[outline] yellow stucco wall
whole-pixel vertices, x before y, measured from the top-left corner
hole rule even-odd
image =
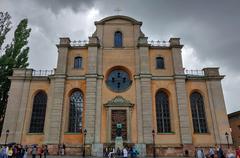
[[[156,114],[156,107],[155,96],[158,91],[158,90],[162,90],[166,92],[168,94],[169,100],[171,124],[171,129],[173,133],[157,133],[156,136],[156,144],[171,144],[173,145],[180,144],[180,140],[179,121],[178,110],[176,96],[175,86],[175,82],[172,80],[160,80],[162,81],[153,80],[152,83],[152,99],[153,107],[152,105],[153,111],[153,125],[154,129],[157,129]]]
[[[62,133],[61,141],[62,143],[71,144],[76,144],[83,143],[82,133],[69,133],[68,130],[69,117],[70,101],[69,99],[71,95],[74,91],[78,90],[82,91],[84,99],[83,112],[83,127],[85,127],[85,106],[85,101],[86,95],[85,97],[86,91],[86,81],[84,80],[67,80],[65,84],[64,104],[63,115],[63,125],[61,133]]]
[[[114,98],[118,95],[120,95],[124,98],[128,100],[132,103],[135,104],[135,83],[134,79],[135,69],[135,63],[132,61],[135,61],[135,57],[133,49],[128,50],[124,50],[121,49],[117,50],[104,50],[103,53],[103,73],[104,77],[102,87],[102,117],[101,138],[101,142],[105,143],[106,141],[107,143],[107,131],[106,133],[107,125],[107,112],[103,105]],[[132,81],[133,81],[130,87],[127,91],[120,93],[116,93],[110,90],[107,86],[105,82],[110,69],[111,69],[116,66],[119,66],[119,68],[122,68],[128,71],[129,74]],[[137,130],[136,123],[136,107],[134,107],[132,111],[132,118],[130,121],[132,134],[131,132],[131,141],[136,142],[137,142],[137,136],[135,131]]]
[[[215,144],[215,140],[214,136],[212,120],[212,116],[210,111],[208,94],[207,91],[206,82],[203,80],[193,80],[189,81],[189,79],[186,83],[187,94],[188,100],[188,112],[190,117],[190,121],[192,130],[193,131],[192,115],[191,111],[190,98],[191,93],[196,91],[200,93],[203,97],[204,101],[205,114],[207,122],[208,132],[208,133],[203,134],[195,133],[193,132],[193,144],[196,145],[202,145]]]
[[[171,50],[167,49],[150,49],[150,54],[149,52],[150,58],[150,71],[153,76],[172,76],[173,74],[173,69],[172,54]],[[164,67],[165,65],[164,69],[156,69],[156,58],[158,57],[163,57],[164,59]]]
[[[24,130],[21,141],[23,145],[24,144],[43,144],[44,142],[44,133],[35,134],[33,133],[29,133],[30,125],[32,114],[33,103],[34,97],[38,92],[42,90],[43,91],[48,95],[48,100],[49,98],[49,85],[50,87],[49,81],[36,80],[32,80],[30,86],[29,95],[27,103],[26,115],[24,121],[25,119],[25,121],[23,129]],[[45,131],[46,124],[46,120],[45,118],[45,124],[44,129]],[[46,117],[48,112],[49,111],[46,111]],[[51,105],[46,105],[49,106]]]
[[[70,76],[81,76],[85,75],[87,71],[88,57],[88,52],[87,48],[83,48],[79,49],[70,49],[68,53],[67,68],[67,74]],[[74,58],[77,57],[82,57],[82,68],[80,69],[75,69],[74,66]]]

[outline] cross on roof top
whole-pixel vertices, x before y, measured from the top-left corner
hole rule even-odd
[[[113,11],[117,12],[118,16],[119,14],[122,10],[119,8],[117,8]]]

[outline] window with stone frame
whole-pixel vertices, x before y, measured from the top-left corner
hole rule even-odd
[[[156,60],[156,68],[159,69],[164,69],[164,58],[162,57],[157,57]]]
[[[169,102],[168,95],[163,91],[158,91],[156,95],[156,111],[157,127],[157,132],[160,133],[167,133],[171,132],[170,114],[169,109]]]
[[[194,133],[207,133],[208,131],[206,121],[204,105],[204,101],[202,96],[201,94],[197,92],[193,92],[190,96],[191,109],[192,115],[192,119],[194,131]]]
[[[71,132],[77,133],[82,131],[82,123],[83,107],[83,95],[81,91],[74,91],[70,97],[70,105],[69,120],[69,124],[68,131]]]
[[[114,37],[114,47],[115,47],[119,48],[123,46],[123,40],[122,33],[120,31],[116,31],[118,32],[115,32]]]
[[[46,111],[47,99],[47,95],[44,91],[40,91],[34,96],[33,105],[31,121],[30,126],[29,132],[32,133],[43,133],[44,127],[45,117]]]
[[[81,69],[82,67],[82,57],[78,56],[79,57],[75,57],[74,60],[74,68],[77,69]]]

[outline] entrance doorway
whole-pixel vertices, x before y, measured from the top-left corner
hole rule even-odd
[[[111,117],[111,140],[114,141],[116,137],[116,134],[117,124],[121,124],[122,126],[121,134],[123,139],[123,140],[127,140],[127,111],[125,110],[112,110]]]

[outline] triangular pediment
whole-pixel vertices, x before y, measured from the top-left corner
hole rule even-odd
[[[132,104],[129,100],[127,100],[121,96],[116,96],[116,97],[104,104],[104,106],[109,107],[113,106],[114,107],[119,107],[117,106],[123,107],[127,107],[125,106],[130,107],[134,106],[133,102]]]
[[[122,20],[127,21],[135,25],[142,25],[142,22],[136,20],[130,17],[121,15],[116,15],[114,16],[110,16],[103,19],[99,21],[96,21],[95,24],[98,25],[102,25],[106,23],[107,22],[117,20]]]

